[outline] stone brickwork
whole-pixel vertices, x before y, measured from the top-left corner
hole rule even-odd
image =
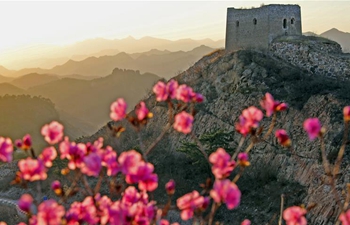
[[[295,40],[278,40],[272,43],[270,47],[270,52],[276,57],[278,57],[292,64],[308,71],[309,73],[321,75],[342,80],[350,78],[350,54],[346,54],[342,53],[341,46],[337,43],[332,41],[313,38],[315,40],[311,40],[306,37],[301,37]]]
[[[273,4],[260,7],[261,8],[243,9],[228,8],[227,11],[226,38],[225,48],[228,51],[250,48],[255,48],[268,49],[271,42],[277,37],[284,36],[302,35],[301,26],[301,17],[300,6],[296,5],[281,5]]]

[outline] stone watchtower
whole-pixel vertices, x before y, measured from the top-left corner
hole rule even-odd
[[[227,8],[226,40],[225,47],[227,51],[237,50],[244,48],[253,48],[268,49],[270,43],[277,37],[295,35],[302,35],[301,22],[301,13],[299,5],[286,5],[273,4],[269,5],[266,5],[259,8],[243,9]]]

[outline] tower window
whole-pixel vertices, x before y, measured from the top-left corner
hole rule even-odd
[[[239,27],[239,21],[236,21],[236,27]]]
[[[291,24],[294,24],[295,20],[293,17],[291,20]]]
[[[285,18],[283,21],[283,28],[286,29],[287,27],[287,20]]]
[[[256,25],[257,23],[257,19],[255,17],[253,20],[253,24]]]

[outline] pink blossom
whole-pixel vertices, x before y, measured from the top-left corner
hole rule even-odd
[[[232,209],[238,206],[240,202],[241,194],[241,193],[236,184],[232,183],[230,180],[226,179],[224,180],[216,180],[213,188],[210,192],[210,196],[212,197],[215,202],[219,203],[224,202],[222,203],[226,203],[228,209]]]
[[[303,124],[303,126],[305,130],[308,134],[310,140],[314,140],[320,134],[321,130],[321,124],[318,118],[310,118],[306,120],[305,120]]]
[[[55,148],[53,147],[48,147],[43,150],[43,151],[39,156],[40,160],[41,158],[43,162],[46,167],[50,167],[52,166],[52,162],[57,156],[57,152]]]
[[[149,202],[147,192],[138,192],[135,187],[129,186],[124,192],[121,201],[114,202],[110,207],[109,216],[110,216],[109,220],[110,224],[148,224],[155,219],[156,215],[156,207],[153,201]]]
[[[21,148],[25,150],[27,150],[31,148],[32,144],[31,136],[28,134],[27,134],[21,139],[23,140],[19,139],[15,141],[15,145],[19,148]]]
[[[160,225],[170,225],[169,221],[164,219],[163,218],[160,222]]]
[[[183,196],[177,199],[177,206],[181,211],[181,216],[182,220],[187,220],[192,218],[195,210],[198,209],[204,210],[207,207],[209,199],[202,196],[197,192],[199,191],[193,191],[190,193],[186,194]]]
[[[179,86],[177,81],[176,81],[172,79],[167,83],[167,90],[168,96],[172,99],[176,98],[176,94],[178,86]]]
[[[307,223],[306,219],[304,216],[307,212],[305,209],[297,206],[293,206],[284,210],[283,214],[283,218],[286,222],[287,225],[306,225]]]
[[[192,128],[192,124],[194,119],[192,115],[183,111],[182,112],[178,114],[175,116],[174,129],[185,134],[187,134],[191,132]]]
[[[340,214],[339,220],[342,222],[342,225],[350,225],[350,210],[347,210],[344,214],[344,212]]]
[[[291,145],[291,141],[286,131],[282,129],[280,129],[275,132],[275,135],[278,141],[281,145],[285,147],[289,147]]]
[[[33,201],[33,199],[31,195],[27,194],[23,194],[19,200],[18,203],[18,207],[25,212],[30,212],[30,208]]]
[[[172,179],[168,181],[165,186],[166,191],[168,195],[173,195],[175,192],[175,181]]]
[[[263,117],[263,113],[257,108],[253,106],[252,106],[248,108],[244,110],[243,109],[242,115],[247,121],[250,127],[255,128],[257,128],[259,126],[259,122],[261,121]]]
[[[141,199],[141,195],[134,186],[130,186],[126,188],[123,194],[122,201],[123,203],[132,204],[136,203],[137,202]]]
[[[154,92],[156,96],[156,100],[159,101],[163,101],[167,100],[168,96],[167,86],[164,82],[160,81],[158,81],[157,84],[155,84],[153,88],[153,92]]]
[[[192,101],[199,103],[202,103],[204,100],[204,96],[202,94],[198,93],[193,93],[192,97]]]
[[[84,163],[84,158],[87,152],[87,149],[85,144],[81,143],[76,144],[75,142],[69,142],[69,141],[68,137],[66,137],[63,142],[61,142],[59,146],[60,154],[60,158],[63,159],[65,158],[69,160],[68,164],[68,168],[72,170],[82,167]]]
[[[255,129],[259,126],[259,122],[261,121],[263,117],[263,113],[257,108],[253,106],[252,106],[248,108],[244,110],[243,110],[242,114],[239,118],[239,123],[236,124],[236,130],[245,136],[246,135],[252,130],[250,129]]]
[[[245,221],[242,221],[241,225],[251,225],[251,221],[247,219],[243,220]]]
[[[210,163],[212,163],[212,172],[216,178],[217,179],[222,179],[228,177],[235,167],[235,161],[230,159],[232,158],[230,156],[223,148],[218,148],[215,152],[210,155],[209,158]]]
[[[266,93],[264,97],[260,103],[262,107],[266,110],[266,115],[269,117],[274,113],[278,111],[286,110],[287,108],[287,104],[283,103],[278,102],[280,101],[275,101],[273,97],[270,93]]]
[[[18,162],[18,166],[20,171],[21,177],[22,179],[30,181],[43,180],[45,180],[47,177],[46,169],[42,160],[40,159],[33,159],[29,157],[27,159],[23,159]]]
[[[111,104],[110,108],[111,112],[110,114],[110,118],[115,121],[119,121],[123,119],[126,115],[127,108],[127,104],[123,98],[118,98],[116,101]]]
[[[90,153],[90,154],[84,157],[83,162],[84,160],[84,164],[81,168],[82,173],[87,174],[85,175],[91,176],[98,177],[102,166],[101,163],[102,162],[101,157],[99,154],[95,153]]]
[[[194,93],[193,92],[192,88],[187,86],[186,84],[184,84],[180,85],[177,89],[176,95],[176,99],[182,101],[186,103],[191,101]]]
[[[118,98],[116,101],[111,104],[111,111],[110,116],[112,120],[117,121],[124,119],[124,118],[126,115],[126,111],[128,106],[123,98]]]
[[[85,198],[83,202],[73,202],[70,208],[67,212],[65,216],[68,224],[85,224],[83,223],[92,224],[96,224],[98,223],[97,210],[94,204],[94,200],[93,200],[92,196],[89,196]]]
[[[121,172],[126,175],[129,174],[134,174],[137,172],[139,163],[141,163],[142,159],[142,158],[141,154],[134,150],[129,150],[131,151],[123,152],[122,152],[118,159],[119,164],[121,169]]]
[[[247,119],[245,118],[241,115],[239,117],[239,122],[235,124],[235,128],[237,132],[238,132],[244,136],[245,136],[250,133],[251,128],[247,122]]]
[[[7,162],[11,162],[13,157],[12,155],[13,151],[13,145],[11,139],[9,138],[0,137],[0,161]]]
[[[347,106],[343,108],[344,121],[347,122],[349,122],[350,120],[350,106]]]
[[[100,224],[107,224],[109,220],[110,216],[110,208],[112,204],[111,198],[110,200],[107,196],[105,196],[101,197],[100,194],[96,194],[94,199],[95,199],[96,204],[98,208],[98,215],[100,218]]]
[[[62,125],[56,121],[54,121],[49,124],[44,125],[41,130],[41,133],[44,137],[46,142],[47,142],[50,144],[55,144],[59,142],[63,137],[63,129],[64,129],[63,125]]]
[[[141,121],[145,119],[145,117],[146,119],[149,113],[149,111],[146,106],[144,102],[143,101],[141,102],[140,103],[136,109],[136,114],[139,121]]]
[[[54,200],[50,199],[41,203],[38,208],[37,219],[37,223],[43,225],[60,225],[63,217],[65,213],[64,207],[60,205]]]
[[[107,169],[107,175],[109,176],[113,176],[117,174],[119,170],[119,166],[117,162],[117,153],[109,146],[107,146],[105,150],[102,154],[102,166],[106,167]]]
[[[153,173],[154,169],[154,166],[150,163],[142,162],[137,165],[137,170],[130,173],[126,175],[125,181],[130,184],[136,183],[140,183],[139,184],[138,186],[140,190],[145,191],[154,191],[158,186],[158,177],[157,175]]]
[[[248,154],[246,152],[243,152],[239,153],[237,158],[238,162],[238,164],[239,164],[244,167],[248,166],[250,165],[249,158]]]
[[[147,176],[142,177],[140,181],[139,180],[138,188],[143,191],[154,191],[158,186],[158,175],[154,173],[150,173],[152,174],[147,174]]]
[[[158,225],[170,225],[170,223],[169,221],[165,219],[161,219],[160,222],[160,224]],[[172,223],[171,225],[181,225],[179,223],[175,222],[176,223]]]
[[[103,138],[101,137],[99,137],[98,140],[94,141],[94,142],[92,145],[90,142],[86,143],[86,148],[87,154],[92,153],[96,153],[100,151],[102,149],[103,145]]]
[[[29,225],[38,225],[37,215],[36,217],[36,215],[32,215],[30,219],[29,220]]]

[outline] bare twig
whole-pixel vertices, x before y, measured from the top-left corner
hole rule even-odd
[[[215,202],[213,202],[211,210],[209,217],[208,225],[212,225],[213,223],[214,216],[217,208],[217,203]]]
[[[208,162],[210,165],[209,160],[207,153],[206,153],[203,145],[202,144],[193,132],[191,132],[191,136],[196,142],[199,148],[199,149],[205,158]]]
[[[336,177],[336,176],[339,172],[342,160],[345,151],[346,143],[347,145],[348,128],[348,122],[345,122],[344,134],[343,136],[342,145],[339,151],[336,161],[334,165],[333,174],[334,180]]]
[[[278,225],[282,225],[282,220],[284,205],[284,194],[281,194],[281,199],[280,214],[279,221]]]
[[[234,160],[237,156],[240,151],[241,148],[244,143],[245,139],[245,138],[243,135],[240,140],[239,145],[238,145],[236,150],[233,155],[232,154],[231,160]]]
[[[270,125],[269,129],[265,135],[264,135],[263,139],[267,139],[272,132],[276,122],[277,118],[277,114],[275,112],[273,115],[272,121]]]
[[[171,128],[171,124],[169,123],[168,123],[162,132],[157,138],[148,148],[145,152],[145,156],[147,156],[156,146],[161,140],[169,129]]]

